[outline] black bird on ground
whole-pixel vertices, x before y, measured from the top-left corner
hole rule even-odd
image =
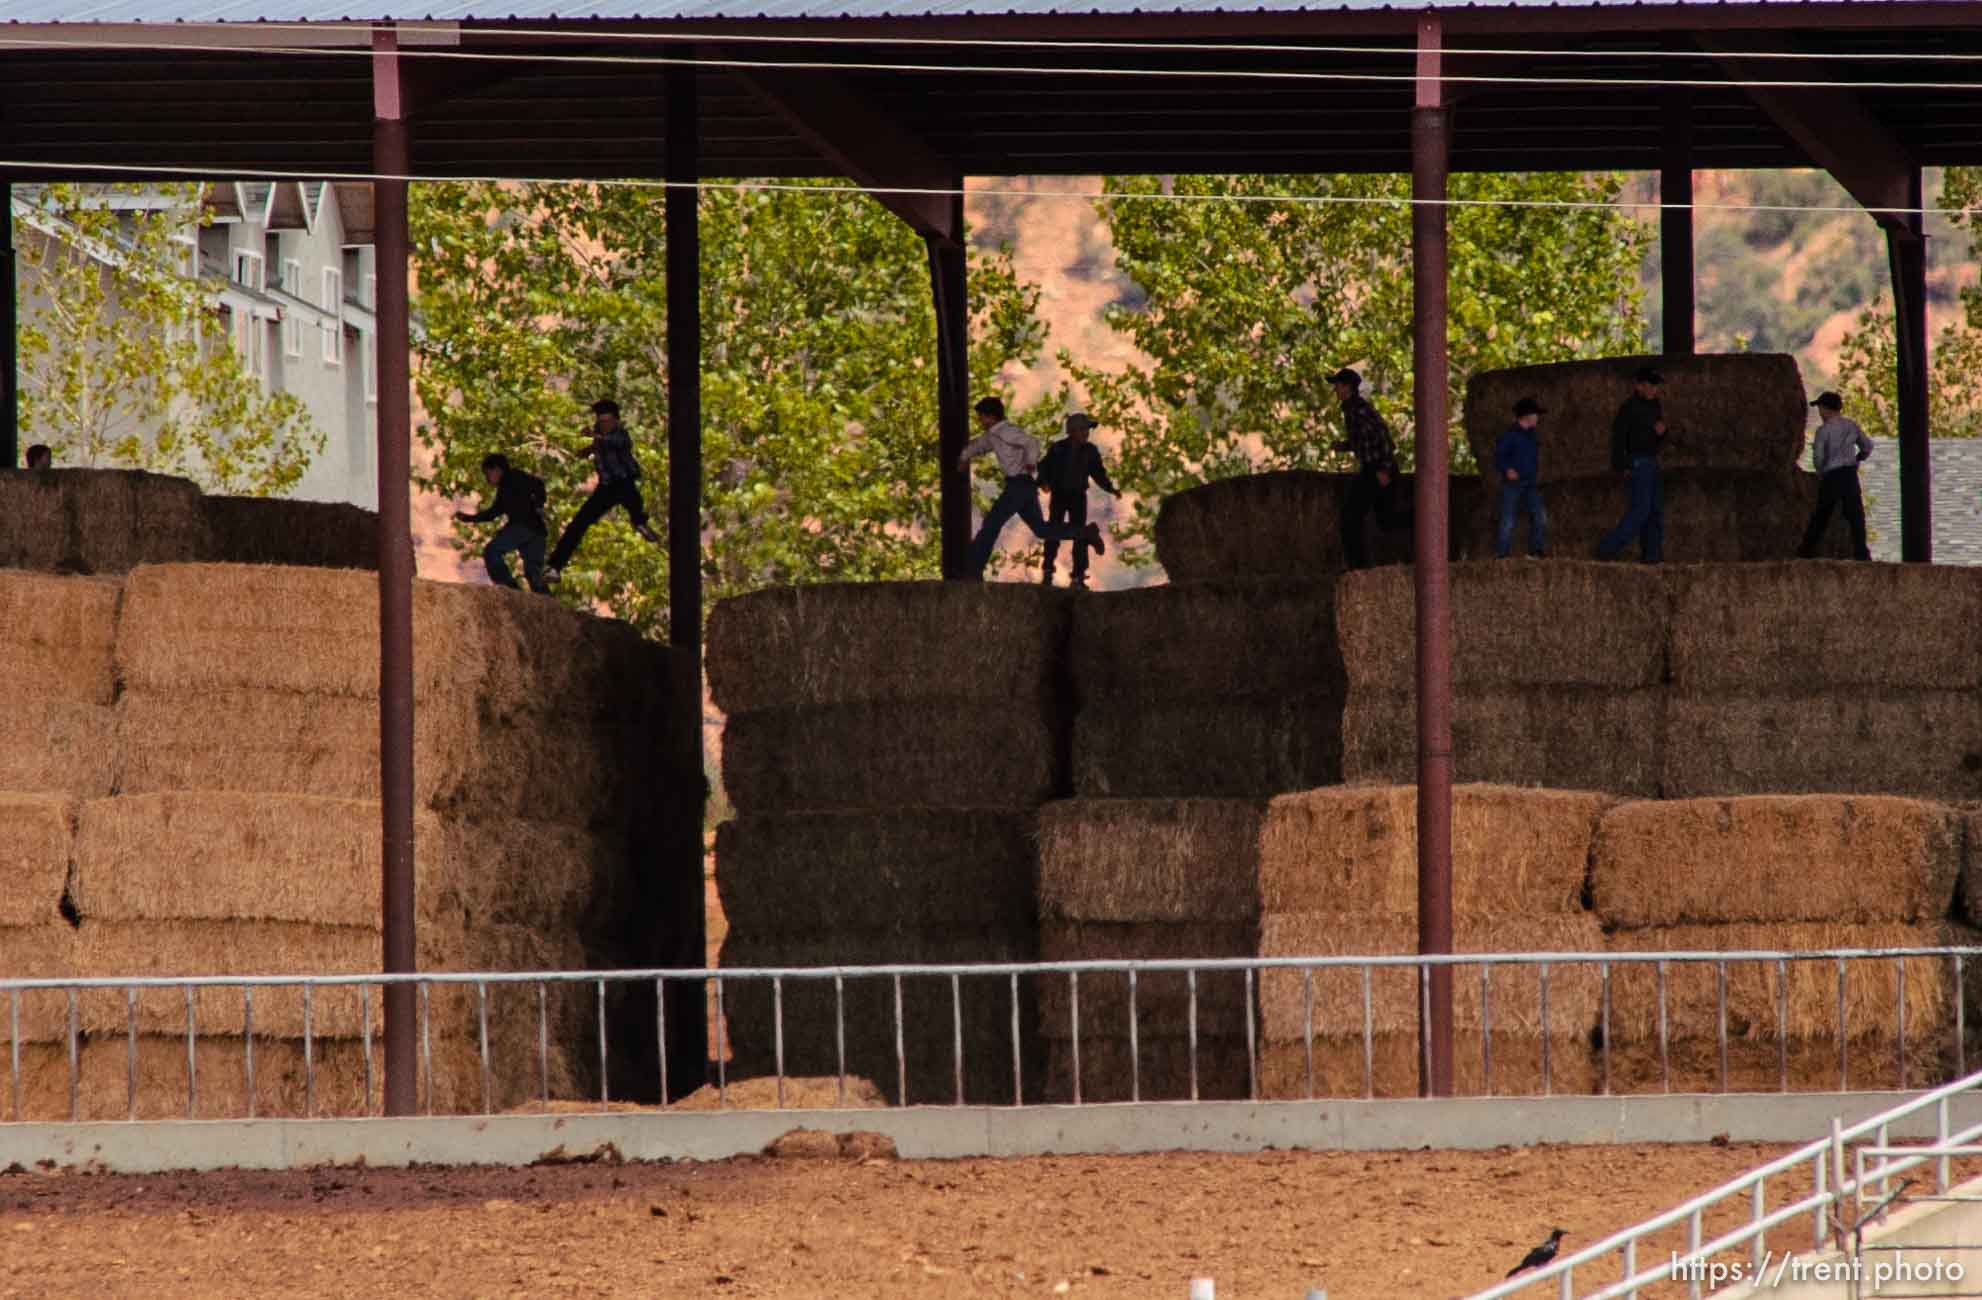
[[[1533,1248],[1514,1269],[1510,1270],[1506,1276],[1510,1278],[1526,1270],[1543,1267],[1552,1261],[1557,1255],[1561,1239],[1567,1235],[1566,1229],[1553,1228],[1547,1241]]]

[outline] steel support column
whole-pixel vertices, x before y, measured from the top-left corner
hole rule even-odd
[[[1659,193],[1661,208],[1660,230],[1663,351],[1668,354],[1692,354],[1695,350],[1695,233],[1693,216],[1692,105],[1690,93],[1683,89],[1668,93],[1663,105],[1664,146]]]
[[[19,464],[19,428],[18,271],[12,214],[13,186],[11,180],[0,179],[0,468],[12,469]]]
[[[1896,340],[1896,413],[1898,425],[1902,559],[1910,563],[1932,562],[1931,445],[1928,354],[1929,344],[1926,291],[1927,250],[1921,215],[1923,186],[1919,168],[1911,169],[1909,204],[1917,210],[1912,216],[1885,223],[1893,291]]]
[[[408,185],[402,178],[412,171],[395,30],[385,26],[375,32],[373,68],[374,110],[373,170],[381,179],[374,179],[378,389],[377,426],[380,634],[380,740],[383,867],[383,968],[389,974],[416,970],[414,850],[412,590],[414,563],[410,523],[410,434]],[[410,983],[387,986],[384,998],[385,1114],[412,1115],[417,1107],[418,1045],[415,989]]]
[[[1419,951],[1426,954],[1449,953],[1453,947],[1451,852],[1452,782],[1450,607],[1449,594],[1449,489],[1447,304],[1447,189],[1451,121],[1441,95],[1441,24],[1429,18],[1419,22],[1416,103],[1412,116],[1413,278],[1414,312],[1413,365],[1416,442],[1414,547],[1417,623]],[[1452,974],[1449,966],[1431,970],[1428,994],[1422,1005],[1420,1089],[1427,1096],[1450,1096],[1453,1087]]]
[[[955,580],[967,577],[971,516],[970,478],[956,464],[969,437],[972,397],[970,392],[966,249],[963,241],[962,182],[955,181],[952,227],[959,235],[953,241],[934,234],[925,235],[937,324],[939,444],[938,448],[940,493],[939,512],[941,566],[944,579]]]
[[[680,688],[671,702],[680,739],[678,787],[703,791],[701,631],[703,620],[702,545],[703,469],[702,458],[699,182],[701,169],[699,101],[691,48],[670,48],[673,59],[665,85],[665,202],[668,420],[668,525],[671,645],[682,654]],[[677,823],[653,828],[653,842],[659,849],[657,891],[673,937],[671,951],[660,955],[669,966],[700,967],[707,960],[702,842],[705,795],[664,813]],[[707,1056],[707,996],[699,981],[672,984],[666,1009],[669,1092],[678,1097],[701,1085]]]

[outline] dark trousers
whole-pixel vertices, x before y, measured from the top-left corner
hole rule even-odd
[[[1614,559],[1624,548],[1635,540],[1640,544],[1640,559],[1649,564],[1662,561],[1663,525],[1662,473],[1658,461],[1651,457],[1640,457],[1632,461],[1628,479],[1630,496],[1627,511],[1616,527],[1601,540],[1597,552],[1599,559]]]
[[[1547,549],[1547,520],[1546,511],[1537,485],[1532,482],[1511,482],[1503,479],[1500,489],[1499,510],[1494,549],[1497,557],[1504,558],[1510,556],[1518,512],[1525,510],[1529,523],[1528,548],[1530,556],[1544,556]]]
[[[1077,496],[1049,495],[1048,523],[1055,526],[1070,525],[1083,532],[1087,523],[1087,495],[1083,492]],[[1073,543],[1072,570],[1073,582],[1080,583],[1086,580],[1089,562],[1088,545],[1078,540]],[[1044,576],[1050,579],[1054,572],[1061,543],[1059,537],[1050,537],[1045,541]]]
[[[1351,481],[1343,499],[1340,516],[1341,538],[1345,562],[1350,569],[1370,568],[1371,561],[1366,524],[1367,517],[1374,512],[1378,527],[1386,531],[1398,531],[1411,525],[1410,512],[1398,507],[1400,480],[1393,471],[1389,485],[1380,484],[1375,469],[1363,468]]]
[[[623,507],[636,527],[645,526],[648,518],[637,482],[629,478],[599,483],[564,530],[549,561],[549,567],[562,570],[591,527],[616,507]]]
[[[1868,561],[1870,557],[1858,468],[1853,465],[1829,470],[1820,477],[1818,499],[1798,553],[1803,558],[1814,558],[1835,509],[1841,507],[1850,530],[1854,558]]]
[[[1068,524],[1047,524],[1041,514],[1037,482],[1031,476],[1014,476],[1006,478],[1004,488],[986,513],[979,530],[972,542],[969,556],[970,572],[981,579],[988,565],[1001,531],[1013,517],[1019,518],[1041,540],[1071,540],[1084,553],[1085,549],[1084,528]]]
[[[509,523],[499,530],[484,548],[483,556],[490,579],[494,583],[514,589],[518,586],[508,562],[508,555],[513,552],[520,554],[527,583],[532,591],[541,593],[547,590],[541,575],[545,559],[546,535],[517,523]]]

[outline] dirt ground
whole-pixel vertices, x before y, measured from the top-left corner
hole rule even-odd
[[[1504,1149],[1500,1150],[923,1161],[751,1157],[713,1164],[595,1164],[483,1170],[340,1170],[133,1177],[12,1171],[0,1176],[0,1293],[25,1297],[176,1295],[689,1296],[832,1298],[1079,1296],[1183,1300],[1193,1275],[1215,1278],[1219,1300],[1300,1300],[1309,1286],[1326,1286],[1332,1300],[1459,1296],[1494,1282],[1554,1225],[1585,1244],[1767,1160],[1777,1148],[1735,1146]],[[1802,1225],[1780,1244],[1808,1246]]]

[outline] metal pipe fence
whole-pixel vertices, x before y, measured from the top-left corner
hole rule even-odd
[[[1453,1044],[1466,1096],[1672,1092],[1910,1090],[1968,1072],[1964,971],[1982,948],[1929,947],[1816,951],[1494,953],[654,970],[0,980],[9,1052],[0,1120],[213,1116],[222,1097],[235,1115],[378,1113],[380,1005],[385,988],[412,985],[421,1076],[417,1095],[425,1113],[484,1113],[555,1102],[612,1105],[616,1078],[621,1095],[668,1097],[671,1084],[711,1068],[718,1106],[729,1106],[733,1071],[776,1078],[776,1105],[786,1107],[788,1078],[835,1076],[834,1104],[846,1103],[850,1078],[869,1077],[893,1104],[995,1104],[1414,1095],[1415,1084],[1381,1068],[1378,1048],[1429,1050],[1422,1012],[1436,967],[1453,968],[1464,1027]],[[683,1062],[670,1042],[668,1010],[685,985],[713,1011],[712,1061]],[[1583,1056],[1592,1086],[1556,1089],[1565,1052]],[[220,1078],[201,1053],[218,1043],[240,1054]],[[1813,1078],[1810,1063],[1835,1044],[1835,1075]],[[104,1098],[119,1063],[125,1092],[114,1116]],[[161,1046],[183,1039],[183,1068],[161,1066]],[[327,1068],[362,1102],[326,1096]]]

